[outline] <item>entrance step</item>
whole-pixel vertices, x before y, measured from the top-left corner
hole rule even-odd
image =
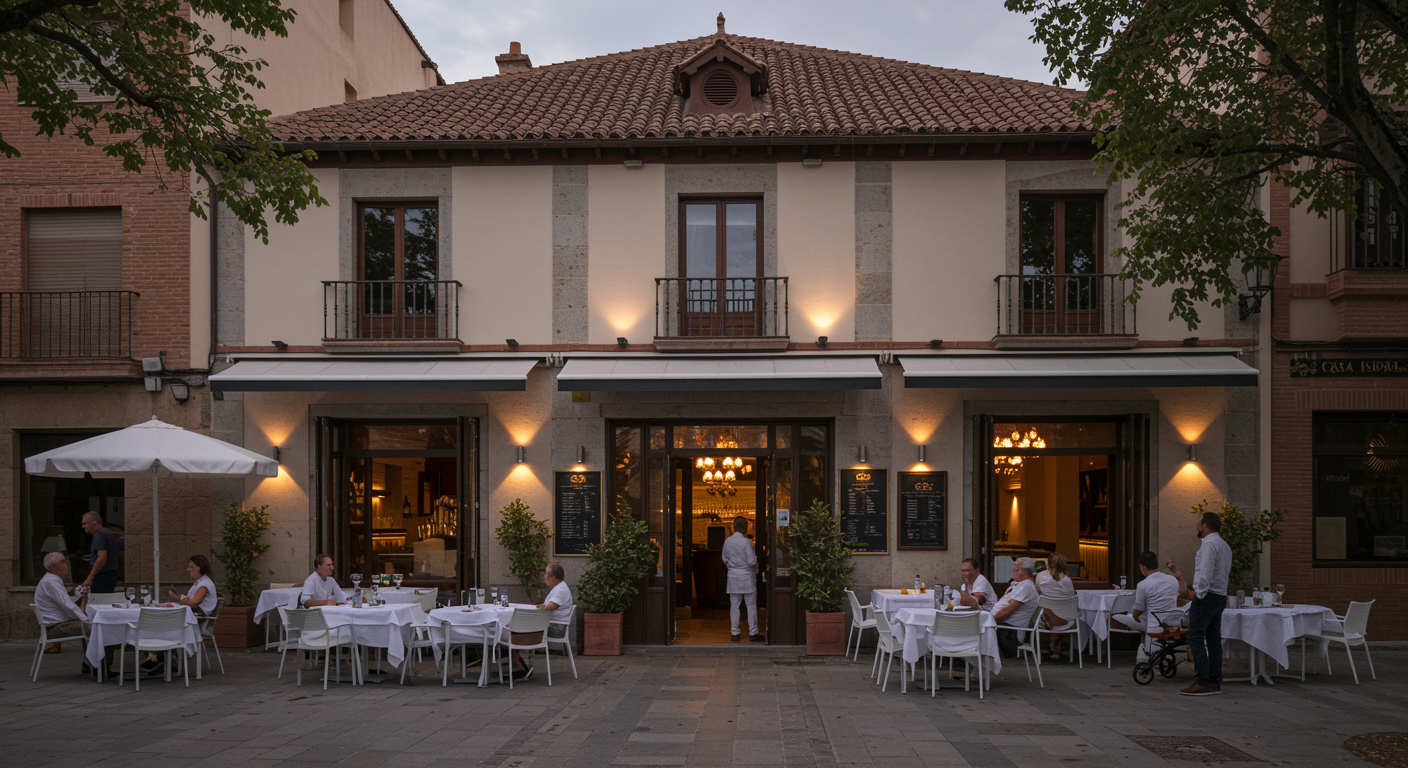
[[[693,655],[732,656],[740,655],[757,656],[806,656],[806,645],[769,645],[748,643],[730,644],[724,645],[629,645],[623,647],[623,655],[642,656],[689,656]]]

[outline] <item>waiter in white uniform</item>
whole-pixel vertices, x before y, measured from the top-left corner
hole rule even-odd
[[[740,600],[746,603],[750,637],[752,642],[765,642],[764,636],[759,633],[757,619],[756,594],[757,558],[753,542],[748,538],[749,520],[741,516],[734,519],[734,533],[724,542],[721,558],[727,569],[727,590],[730,600],[730,619],[731,641],[740,642]]]

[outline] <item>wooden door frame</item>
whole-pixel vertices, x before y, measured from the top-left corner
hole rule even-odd
[[[755,243],[755,278],[764,278],[764,265],[762,242],[764,219],[764,198],[755,194],[679,196],[677,217],[678,225],[677,273],[680,277],[678,303],[680,314],[680,327],[682,334],[689,326],[685,319],[689,314],[702,315],[688,312],[688,282],[693,279],[706,280],[712,278],[692,277],[688,274],[687,245],[687,223],[686,210],[688,205],[714,204],[715,208],[715,254],[713,302],[714,309],[710,323],[711,336],[724,336],[725,308],[727,289],[727,242],[726,205],[732,203],[752,203],[756,206]],[[754,315],[761,311],[761,302],[755,299]],[[755,295],[760,292],[755,287]]]
[[[1018,229],[1017,251],[1019,280],[1023,286],[1019,290],[1019,302],[1025,286],[1025,265],[1022,261],[1023,237],[1021,207],[1025,202],[1042,201],[1053,201],[1053,275],[1072,274],[1067,271],[1065,248],[1065,203],[1071,201],[1092,201],[1096,203],[1095,236],[1096,263],[1094,274],[1103,274],[1105,251],[1104,231],[1105,213],[1105,194],[1101,192],[1082,191],[1064,192],[1055,190],[1019,194],[1017,223]],[[1103,319],[1099,316],[1101,304],[1099,295],[1100,285],[1095,286],[1094,311],[1067,310],[1064,277],[1053,277],[1053,292],[1054,310],[1029,310],[1022,308],[1024,330],[1029,321],[1027,317],[1042,317],[1041,326],[1046,327],[1045,317],[1050,316],[1056,329],[1069,328],[1068,312],[1095,314],[1093,322],[1096,328],[1103,328]],[[1090,326],[1090,321],[1079,321],[1078,326]]]
[[[435,208],[437,212],[437,238],[433,278],[439,279],[442,263],[438,239],[439,227],[438,218],[440,206],[438,200],[357,200],[355,268],[358,281],[366,281],[365,238],[365,211],[369,208],[394,208],[393,267],[392,280],[405,281],[405,253],[404,248],[405,210],[409,208]],[[403,335],[410,316],[406,313],[404,291],[392,290],[392,312],[388,315],[370,312],[365,305],[363,291],[359,289],[357,295],[358,326],[360,331],[367,317],[391,317],[394,335],[398,337]],[[438,309],[432,316],[438,321],[439,316]]]

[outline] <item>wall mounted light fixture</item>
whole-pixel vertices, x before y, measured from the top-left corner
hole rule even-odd
[[[526,451],[525,446],[517,446],[516,455],[516,463],[520,464],[525,463],[526,459],[525,457]]]
[[[823,164],[823,160],[820,158],[806,158],[802,160],[802,165],[805,167],[819,167]]]
[[[817,347],[824,349],[827,347],[828,341],[828,337],[824,335],[818,337],[816,343]]]
[[[1198,462],[1198,443],[1192,443],[1188,445],[1188,461],[1193,462]]]
[[[274,445],[271,449],[270,455],[272,459],[276,461],[276,463],[281,463],[281,449],[279,445]]]
[[[643,167],[643,161],[639,159],[628,159],[623,162],[624,167],[628,169],[638,169]]]
[[[921,444],[917,446],[918,463],[924,463],[927,459],[927,444]]]
[[[188,384],[183,381],[172,381],[170,384],[170,389],[173,397],[178,404],[183,404],[189,400],[190,394],[190,389]]]
[[[627,337],[621,336],[623,337],[617,337],[616,341],[619,349],[625,349],[629,343]]]
[[[862,464],[868,463],[868,453],[866,445],[863,444],[859,446],[858,458],[858,462]]]
[[[585,446],[578,446],[576,453],[576,464],[585,464]]]

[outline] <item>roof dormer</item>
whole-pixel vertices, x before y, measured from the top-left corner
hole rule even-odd
[[[757,112],[755,99],[767,91],[767,67],[730,43],[724,31],[724,17],[721,12],[717,19],[717,32],[706,47],[675,67],[675,90],[686,100],[685,112],[699,114],[728,114]]]

